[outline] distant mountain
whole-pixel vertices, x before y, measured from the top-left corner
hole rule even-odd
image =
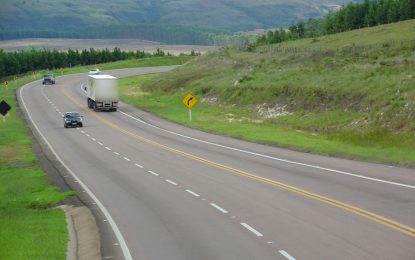
[[[352,0],[122,0],[116,1],[110,0],[1,0],[0,19],[0,39],[34,37],[38,35],[42,37],[54,36],[73,37],[86,37],[84,32],[93,28],[115,28],[121,26],[145,25],[150,26],[181,26],[203,28],[232,32],[262,28],[287,27],[300,19],[306,20],[311,17],[319,17],[330,11]],[[187,34],[194,33],[192,28]]]
[[[54,29],[73,29],[81,27],[92,27],[104,25],[141,24],[153,24],[186,25],[219,29],[231,31],[248,30],[259,28],[284,27],[288,26],[300,19],[306,19],[320,16],[351,0],[207,0],[125,0],[119,1],[107,0],[2,0],[0,12],[0,26],[4,29],[40,29],[45,30],[49,28]]]

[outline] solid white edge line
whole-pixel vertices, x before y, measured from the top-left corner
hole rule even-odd
[[[188,189],[185,191],[196,197],[200,197],[200,195]]]
[[[285,251],[283,250],[279,250],[279,253],[289,260],[297,260]]]
[[[228,213],[228,211],[222,208],[216,204],[214,203],[210,203],[210,205],[223,213],[226,214]]]
[[[285,159],[270,156],[262,154],[240,149],[206,141],[188,136],[171,131],[167,130],[151,124],[144,121],[119,110],[120,113],[132,119],[149,126],[168,133],[184,138],[203,143],[235,151],[252,155],[269,159],[287,163],[321,170],[358,178],[369,180],[377,182],[399,186],[408,188],[415,189],[415,186],[401,183],[394,182],[376,178],[368,177],[363,175],[332,169],[314,165],[302,163]]]
[[[240,223],[241,225],[256,235],[256,236],[260,237],[264,236],[262,234],[246,223]]]
[[[88,186],[83,183],[78,177],[64,162],[55,151],[52,146],[46,138],[40,131],[40,130],[34,121],[27,107],[23,97],[23,90],[29,85],[27,84],[21,87],[19,92],[20,94],[20,98],[28,116],[33,125],[38,133],[47,145],[53,154],[64,167],[88,194],[96,204],[104,215],[108,221],[119,243],[125,259],[127,260],[131,260],[133,259],[124,238],[115,222],[108,211],[101,202],[88,187]]]
[[[178,184],[168,179],[165,179],[165,181],[175,186],[179,185]]]
[[[152,171],[147,171],[151,174],[157,176],[159,176],[159,174]]]

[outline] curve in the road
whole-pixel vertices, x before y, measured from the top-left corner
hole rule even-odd
[[[350,212],[402,233],[415,238],[415,229],[399,222],[379,215],[363,209],[334,199],[301,189],[278,181],[263,177],[244,171],[205,159],[167,146],[128,131],[118,126],[95,113],[93,113],[84,106],[61,87],[60,89],[65,96],[73,102],[81,109],[88,113],[109,126],[135,139],[185,157],[226,171],[247,178],[292,192],[324,203]]]

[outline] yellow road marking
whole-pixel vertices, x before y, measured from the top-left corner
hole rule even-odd
[[[146,138],[133,133],[122,128],[93,112],[84,106],[64,90],[63,86],[60,87],[63,94],[75,103],[79,107],[102,122],[119,131],[133,138],[143,142],[160,148],[183,156],[190,159],[201,162],[216,168],[254,180],[287,190],[310,198],[342,209],[378,223],[415,238],[415,228],[403,224],[388,218],[384,217],[363,209],[314,193],[274,180],[256,175],[221,164],[181,151]]]

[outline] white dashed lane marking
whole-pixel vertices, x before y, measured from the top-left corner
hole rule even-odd
[[[229,212],[226,210],[214,203],[210,203],[210,205],[218,210],[223,213],[226,214]]]
[[[285,251],[284,250],[280,250],[279,253],[289,260],[297,260]]]
[[[192,191],[187,189],[186,192],[187,192],[192,195],[196,197],[200,197],[200,195]]]
[[[145,168],[141,165],[136,163],[135,166],[139,167],[140,168]]]
[[[262,237],[264,235],[246,223],[240,223],[242,226],[254,234],[259,237]],[[223,213],[223,214],[227,214],[228,212],[227,210],[214,203],[209,203],[210,206]],[[285,251],[283,250],[279,250],[279,253],[283,256],[289,260],[295,260],[295,258],[294,258]],[[92,138],[89,133],[88,135],[85,131],[81,130],[81,133],[85,134],[88,137],[93,141],[98,143],[99,145],[103,146],[105,145],[101,142],[97,142],[96,138]],[[185,191],[195,197],[199,197],[201,196],[197,193],[189,189],[186,189]],[[177,183],[169,179],[164,179],[166,182],[174,186],[178,187]],[[159,176],[161,175],[153,171],[149,171],[147,172],[155,176]],[[143,166],[135,162],[135,166],[140,168],[144,168]],[[123,159],[129,162],[132,160],[126,157],[123,157]],[[120,153],[114,151],[113,153],[118,156],[120,156]],[[105,149],[109,151],[111,151],[110,147],[106,146]],[[58,109],[55,110],[59,113],[62,114]],[[202,201],[206,201],[206,199],[202,199]],[[269,245],[273,242],[268,242]],[[81,128],[77,128],[78,131]],[[117,243],[113,244],[117,246]],[[108,220],[103,220],[106,221]]]
[[[262,234],[246,223],[240,223],[241,225],[256,235],[256,236],[260,237],[264,236]]]
[[[175,186],[179,185],[178,184],[168,179],[165,180],[165,181]]]
[[[148,171],[149,173],[155,176],[159,176],[159,174],[155,172],[151,171]]]

